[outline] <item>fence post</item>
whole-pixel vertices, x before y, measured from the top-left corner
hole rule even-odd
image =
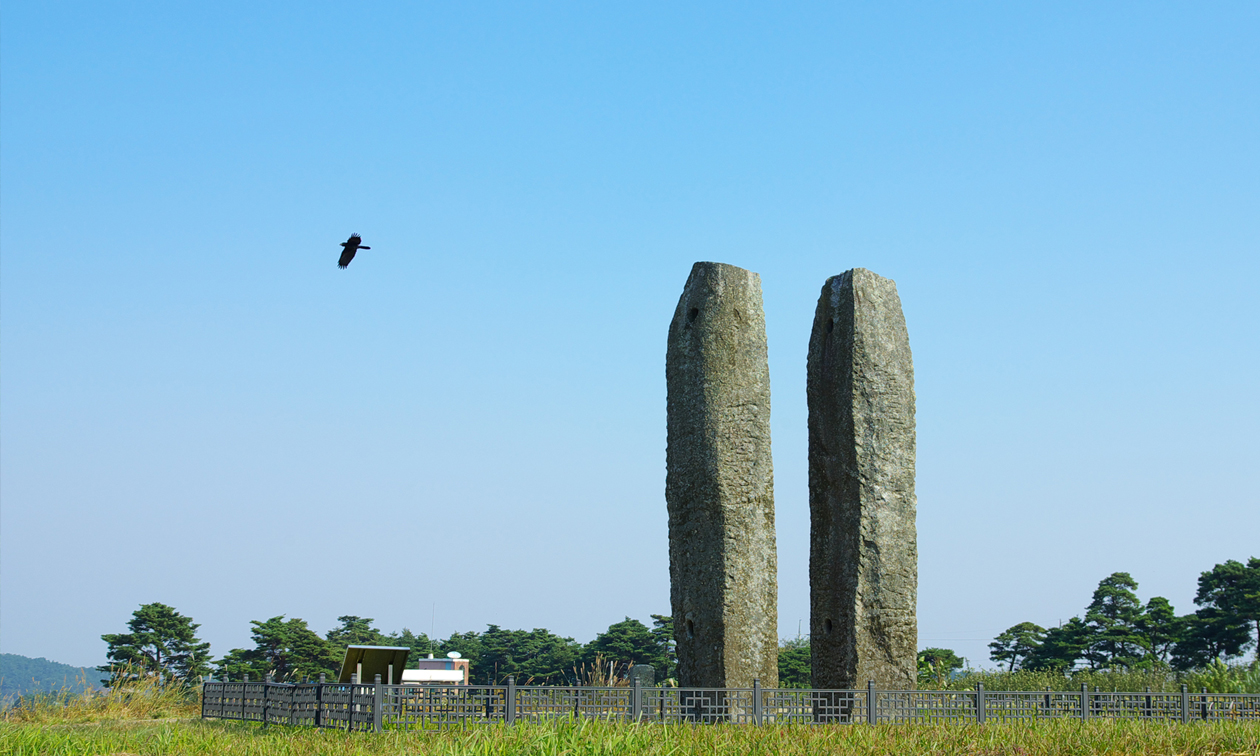
[[[1089,697],[1087,684],[1081,684],[1081,712],[1080,716],[1083,721],[1089,719]]]
[[[1209,712],[1208,691],[1206,687],[1202,687],[1201,712],[1201,717],[1204,721],[1208,721],[1209,717]]]
[[[346,715],[345,729],[352,732],[354,728],[354,715],[360,708],[354,703],[356,690],[359,683],[359,677],[358,673],[350,673],[350,684]]]
[[[632,675],[631,708],[631,720],[637,723],[640,720],[642,712],[642,694],[641,679],[636,675]]]
[[[315,726],[318,728],[324,726],[322,700],[322,695],[326,681],[326,677],[325,673],[320,673],[318,687],[316,688],[315,705],[316,709],[315,716]]]
[[[262,689],[262,719],[264,728],[269,726],[269,719],[270,715],[269,708],[269,698],[271,675],[264,675]]]
[[[977,720],[978,724],[984,724],[986,720],[986,711],[985,692],[983,683],[977,683],[976,690],[976,698]]]
[[[1190,708],[1189,703],[1188,685],[1183,683],[1181,686],[1181,720],[1183,724],[1189,722],[1190,715],[1189,712]]]
[[[381,676],[379,673],[374,676],[373,693],[373,732],[381,732],[383,729],[383,701],[384,689],[381,683]]]
[[[505,720],[508,725],[514,725],[516,717],[516,688],[514,675],[509,675],[507,679],[507,683],[505,695]]]
[[[878,720],[877,709],[877,703],[878,699],[875,688],[875,682],[872,680],[868,680],[867,693],[867,723],[872,725],[876,724]]]

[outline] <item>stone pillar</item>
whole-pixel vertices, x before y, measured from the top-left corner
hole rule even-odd
[[[917,560],[915,476],[915,400],[912,358],[896,283],[859,267],[827,280],[818,302],[807,359],[811,544],[810,566],[812,683],[814,688],[859,688],[871,680],[881,689],[913,689],[916,681],[917,631]]]
[[[637,684],[643,687],[651,687],[655,685],[656,679],[656,670],[651,664],[636,664],[629,667],[628,676],[631,686]]]
[[[756,273],[720,263],[699,262],[694,265],[670,325],[666,360],[668,433],[666,497],[669,519],[671,602],[677,645],[679,684],[684,687],[751,687],[755,678],[765,687],[777,687],[777,578],[770,429],[770,390],[760,278]]]

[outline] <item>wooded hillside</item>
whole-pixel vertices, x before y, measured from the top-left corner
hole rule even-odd
[[[81,692],[85,687],[85,680],[90,687],[99,688],[101,679],[107,676],[88,668],[79,668],[41,658],[30,658],[17,654],[0,654],[0,708],[9,708],[22,694],[55,691],[65,688],[75,692]]]

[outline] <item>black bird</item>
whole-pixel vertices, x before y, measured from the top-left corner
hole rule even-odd
[[[360,249],[370,249],[370,247],[361,245],[361,236],[357,233],[352,233],[347,242],[339,244],[344,248],[338,262],[339,268],[344,269],[348,266],[355,256],[356,252]]]

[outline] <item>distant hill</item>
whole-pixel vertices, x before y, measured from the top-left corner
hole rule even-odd
[[[100,681],[108,676],[92,669],[75,667],[41,658],[31,658],[19,655],[3,653],[0,657],[0,708],[7,708],[22,695],[28,693],[57,691],[64,688],[79,693],[87,686],[98,689],[102,687]]]

